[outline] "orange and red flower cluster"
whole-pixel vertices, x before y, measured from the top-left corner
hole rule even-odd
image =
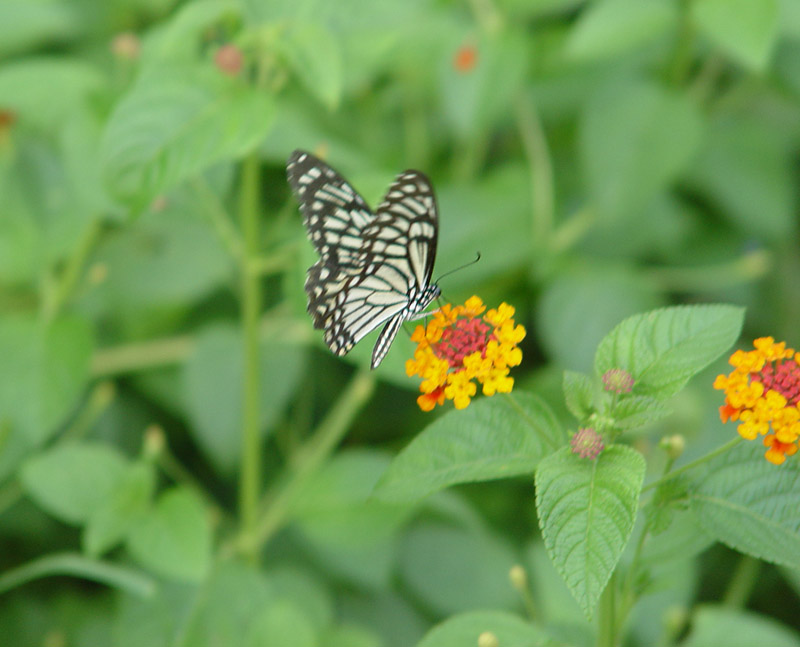
[[[489,397],[497,392],[506,393],[512,390],[514,379],[508,376],[510,367],[520,364],[523,355],[517,345],[525,336],[524,326],[513,323],[514,308],[504,303],[482,316],[486,308],[479,297],[473,296],[462,305],[452,306],[448,304],[434,312],[426,326],[418,325],[411,338],[418,346],[412,359],[406,361],[406,371],[409,376],[418,375],[424,379],[419,388],[422,393],[417,400],[421,410],[428,411],[450,399],[458,410],[467,407],[477,390],[474,380],[481,384],[483,393]]]
[[[719,375],[714,382],[714,389],[724,390],[726,397],[725,404],[719,409],[722,421],[741,421],[737,431],[743,438],[751,440],[764,435],[764,444],[767,448],[766,459],[774,464],[780,464],[797,452],[800,432],[800,354],[785,346],[785,342],[775,343],[771,336],[754,340],[755,350],[747,352],[738,349],[728,361],[735,369],[728,375]]]

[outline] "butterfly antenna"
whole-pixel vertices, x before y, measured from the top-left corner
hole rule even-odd
[[[438,277],[435,281],[437,284],[443,278],[456,272],[466,268],[476,263],[481,259],[481,255],[479,251],[476,251],[476,258],[472,261],[446,272]]]

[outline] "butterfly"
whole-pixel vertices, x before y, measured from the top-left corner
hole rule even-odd
[[[287,179],[299,202],[308,236],[320,258],[308,271],[305,286],[308,297],[308,309],[316,329],[324,329],[324,339],[331,351],[340,356],[347,354],[357,342],[380,325],[385,324],[373,349],[371,367],[376,368],[382,362],[403,322],[426,316],[425,308],[440,295],[440,289],[431,279],[436,250],[438,230],[437,206],[432,187],[427,177],[418,171],[408,170],[398,175],[375,212],[337,171],[308,152],[296,150],[287,162]]]

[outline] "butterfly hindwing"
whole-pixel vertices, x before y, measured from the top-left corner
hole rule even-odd
[[[290,184],[299,200],[309,236],[321,257],[309,270],[305,286],[309,299],[308,308],[316,328],[325,329],[325,341],[335,354],[344,355],[362,338],[377,327],[386,322],[374,348],[371,365],[377,367],[387,352],[403,321],[415,318],[439,293],[438,286],[430,284],[437,242],[437,210],[433,192],[427,177],[415,171],[407,171],[398,176],[374,215],[364,201],[339,173],[310,154],[296,150],[286,165]]]

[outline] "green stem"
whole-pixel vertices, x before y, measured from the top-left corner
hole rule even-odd
[[[679,22],[677,39],[673,50],[671,63],[669,69],[669,79],[675,85],[681,84],[685,79],[691,65],[692,59],[692,48],[694,40],[694,31],[689,13],[690,9],[690,0],[682,0],[679,4],[679,11],[680,15]]]
[[[598,616],[597,620],[598,626],[596,647],[617,647],[618,641],[616,633],[617,629],[615,616],[616,612],[616,577],[613,573],[600,597],[598,608]]]
[[[39,558],[13,569],[7,571],[0,576],[0,594],[34,580],[46,577],[67,575],[104,584],[131,593],[140,597],[149,597],[157,591],[158,586],[155,580],[141,572],[106,562],[71,553],[58,553]]]
[[[737,437],[706,455],[688,463],[680,468],[646,485],[642,488],[642,492],[655,488],[683,473],[707,462],[716,457],[732,449],[745,439]]]
[[[263,513],[253,533],[243,533],[239,541],[240,548],[247,552],[255,551],[272,537],[274,533],[283,526],[299,494],[309,479],[320,467],[339,443],[357,415],[370,398],[375,386],[375,379],[369,372],[362,370],[355,374],[336,403],[311,437],[299,451],[296,460],[292,462],[293,472],[283,481],[278,490],[262,507]]]
[[[729,607],[739,609],[744,607],[751,594],[758,577],[761,566],[761,562],[749,555],[742,555],[730,580],[725,594],[723,598],[723,604]]]
[[[207,181],[201,177],[194,181],[195,188],[202,198],[206,208],[206,212],[220,239],[226,247],[233,258],[241,260],[243,253],[243,243],[240,236],[232,222],[228,213],[217,195],[209,186]]]
[[[99,350],[94,353],[91,364],[91,372],[94,377],[105,377],[128,373],[181,362],[191,353],[194,347],[194,340],[188,336],[178,336],[151,341],[124,345]]]
[[[717,290],[754,282],[769,273],[773,268],[773,255],[768,251],[762,249],[749,252],[736,259],[722,263],[692,267],[676,267],[652,268],[647,271],[647,275],[665,291],[682,292],[689,292]]]
[[[583,207],[564,221],[553,233],[550,248],[553,253],[559,253],[567,250],[571,248],[587,234],[595,224],[596,220],[596,214],[590,207]]]
[[[530,169],[533,212],[533,225],[532,229],[533,239],[542,249],[548,249],[554,226],[554,201],[553,168],[546,136],[536,106],[529,96],[523,93],[518,96],[515,102],[516,117],[522,141]]]
[[[102,221],[96,218],[91,221],[70,257],[67,260],[63,270],[60,275],[51,298],[44,303],[44,314],[47,319],[52,319],[59,313],[73,292],[78,281],[87,259],[99,238],[102,228]]]
[[[258,256],[260,243],[259,228],[259,158],[254,151],[243,161],[240,200],[241,229],[244,241],[244,255],[241,268],[241,288],[244,370],[242,446],[242,462],[240,479],[239,502],[240,522],[245,535],[253,534],[257,521],[259,492],[261,487],[261,458],[262,446],[259,426],[260,412],[259,397],[261,386],[259,339],[259,318],[261,303],[259,275],[252,271],[251,262]],[[254,545],[246,557],[255,564],[258,558],[257,549]]]

